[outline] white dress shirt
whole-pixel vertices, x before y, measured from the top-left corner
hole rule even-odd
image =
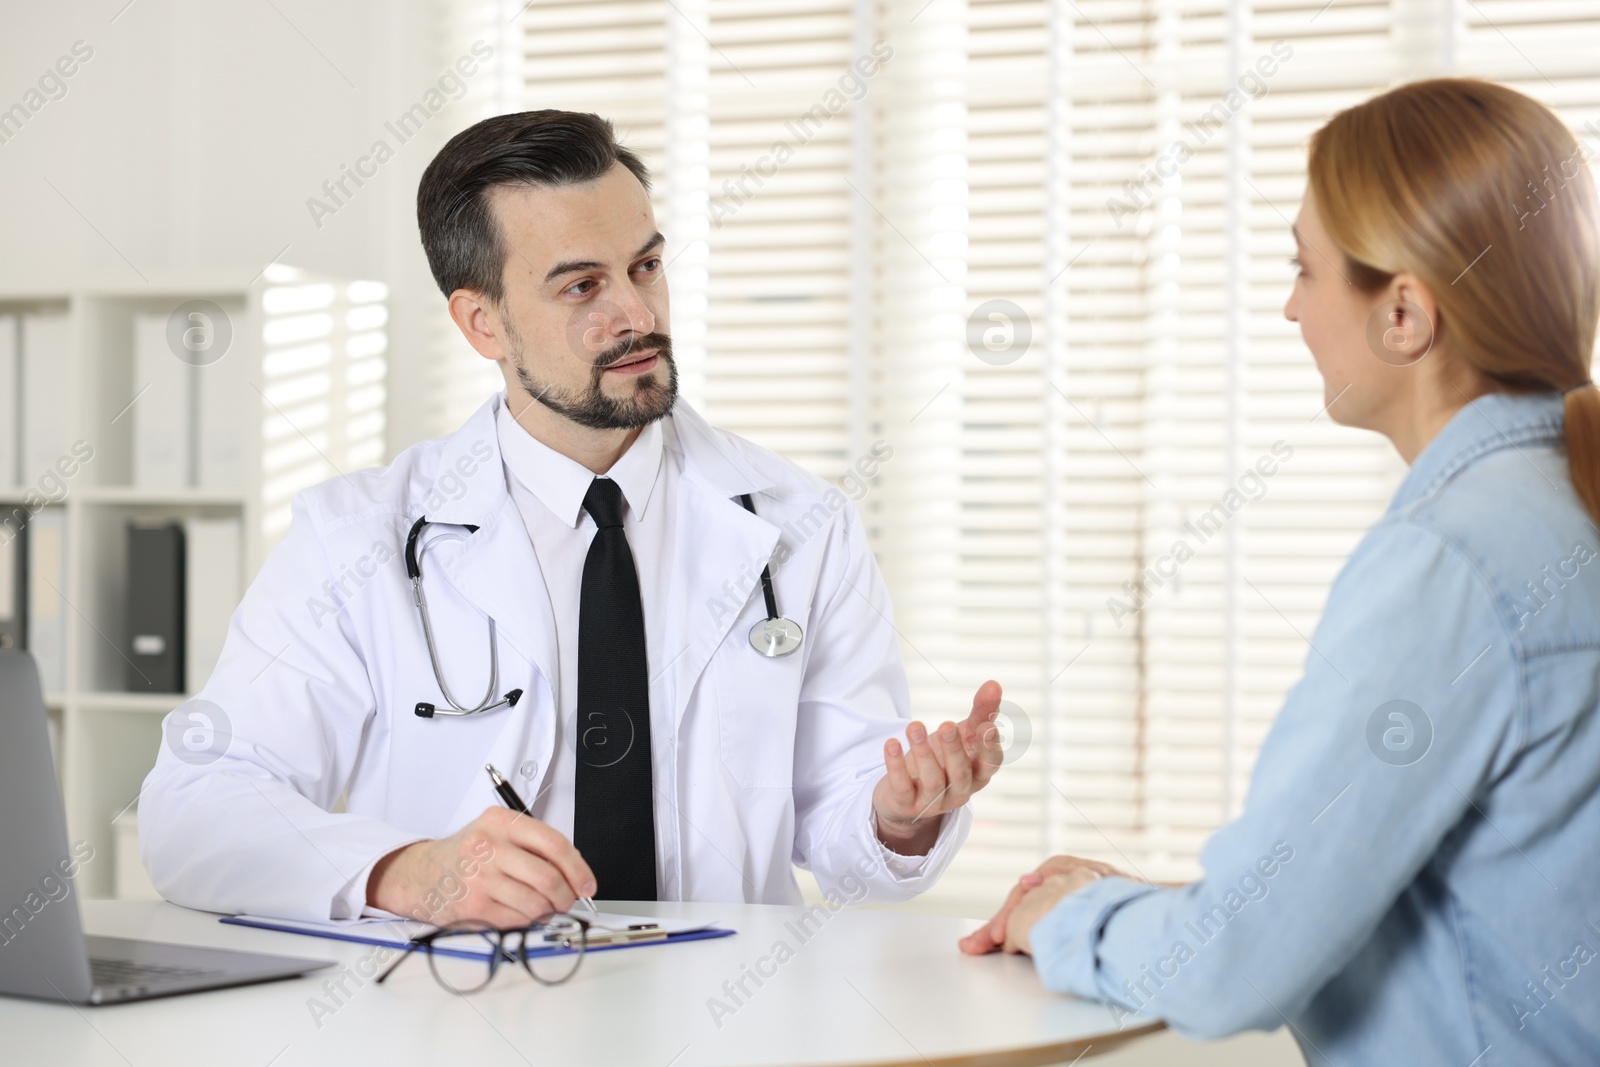
[[[571,839],[573,831],[578,697],[578,654],[582,571],[597,526],[582,505],[594,475],[588,468],[537,440],[514,420],[505,404],[500,408],[496,427],[507,475],[507,485],[533,545],[556,621],[558,659],[557,698],[559,712],[554,759],[545,786],[536,797],[525,797],[533,815]],[[672,520],[673,490],[682,467],[675,454],[664,447],[664,424],[659,420],[648,425],[604,476],[616,482],[625,500],[624,527],[637,571],[645,629],[649,684],[652,769],[655,782],[667,780],[663,770],[673,751],[665,741],[674,729],[668,698],[658,680],[662,667],[662,598],[676,525]],[[656,822],[658,895],[672,900],[668,884],[673,870],[659,843],[672,837],[663,831],[667,813],[659,795],[652,798]]]

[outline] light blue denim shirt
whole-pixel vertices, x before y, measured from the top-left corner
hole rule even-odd
[[[1204,878],[1182,889],[1155,888],[1114,877],[1062,900],[1031,932],[1036,969],[1049,989],[1107,1001],[1123,1026],[1159,1018],[1192,1037],[1290,1025],[1310,1064],[1468,1067],[1600,1064],[1600,536],[1570,486],[1562,443],[1562,399],[1546,394],[1484,396],[1459,412],[1419,456],[1385,515],[1367,535],[1335,581],[1304,666],[1261,749],[1244,813],[1212,836],[1201,853]]]

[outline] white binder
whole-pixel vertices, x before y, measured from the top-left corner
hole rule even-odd
[[[20,484],[19,466],[21,438],[21,399],[19,392],[21,370],[18,351],[19,323],[14,315],[0,315],[0,487],[14,487]]]
[[[251,483],[246,471],[246,428],[250,421],[261,422],[262,397],[250,383],[250,370],[245,353],[249,348],[235,339],[232,349],[217,361],[195,368],[197,395],[197,462],[198,484],[201,488],[239,492]]]
[[[241,598],[242,524],[238,518],[191,518],[185,521],[185,688],[191,694],[199,691],[208,679],[220,655],[232,615]]]
[[[175,356],[166,341],[167,316],[142,314],[134,318],[134,372],[133,389],[137,397],[132,407],[134,450],[134,485],[149,489],[177,489],[192,486],[192,407],[193,367]]]
[[[31,486],[62,457],[69,454],[72,429],[71,403],[73,394],[69,320],[65,313],[24,315],[21,333],[23,451],[20,485]]]

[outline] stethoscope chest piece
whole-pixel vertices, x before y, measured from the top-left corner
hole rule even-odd
[[[767,658],[779,658],[792,654],[802,645],[804,636],[801,627],[795,622],[778,614],[770,566],[763,566],[760,580],[767,617],[755,623],[749,633],[749,642],[756,652]],[[745,494],[739,498],[742,505],[750,514],[756,514],[751,495]]]
[[[797,623],[783,616],[760,620],[751,628],[748,640],[755,651],[768,658],[778,658],[792,654],[802,645],[803,631]]]

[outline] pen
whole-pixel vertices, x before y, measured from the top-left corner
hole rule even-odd
[[[521,814],[531,816],[531,812],[514,789],[491,764],[485,764],[486,769],[495,790],[504,804],[510,809]],[[587,897],[577,898],[591,913],[598,914],[598,910],[591,898]]]

